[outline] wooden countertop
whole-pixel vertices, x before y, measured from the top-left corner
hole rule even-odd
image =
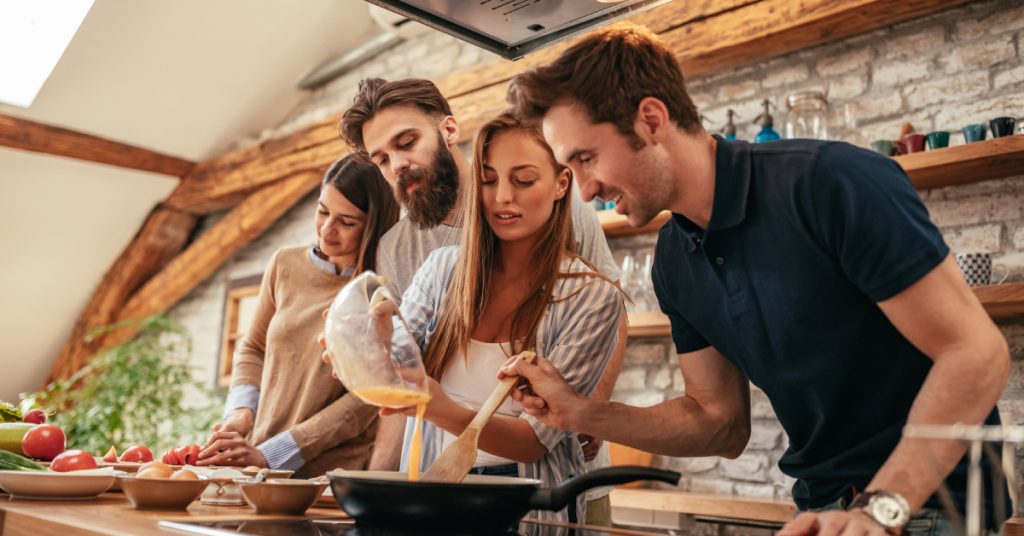
[[[122,493],[107,493],[94,500],[54,501],[10,499],[8,495],[0,493],[0,536],[51,536],[114,535],[135,536],[181,534],[176,531],[158,528],[158,522],[162,520],[179,521],[201,521],[255,519],[302,519],[288,516],[256,515],[249,506],[225,506],[205,505],[196,500],[187,511],[147,510],[136,510]],[[315,519],[346,518],[346,514],[337,507],[331,508],[315,506],[306,513],[305,519]]]
[[[0,491],[0,536],[147,536],[152,535],[169,536],[182,533],[176,530],[159,527],[159,521],[193,522],[286,519],[347,519],[347,515],[338,507],[314,506],[304,516],[258,515],[248,506],[227,506],[205,505],[196,500],[186,511],[136,510],[122,493],[106,493],[93,500],[56,501],[13,499]],[[657,529],[645,530],[617,528],[608,532],[607,528],[593,527],[602,533],[626,536],[659,536],[666,533]],[[590,528],[585,526],[535,520],[524,520],[524,522],[556,527],[561,526],[577,529]]]

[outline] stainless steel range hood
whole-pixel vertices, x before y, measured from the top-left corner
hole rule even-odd
[[[510,60],[518,59],[528,53],[560,40],[649,8],[666,3],[670,0],[365,0],[372,3],[481,47]]]

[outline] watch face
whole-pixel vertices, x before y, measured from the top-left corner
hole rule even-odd
[[[909,513],[903,505],[897,500],[891,497],[876,495],[869,500],[869,507],[871,516],[883,526],[892,528],[901,527],[909,521]]]

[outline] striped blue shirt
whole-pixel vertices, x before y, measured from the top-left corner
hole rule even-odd
[[[622,295],[613,283],[598,277],[567,277],[559,279],[537,333],[534,351],[550,361],[576,391],[589,396],[598,383],[617,342],[617,328],[623,309]],[[440,320],[438,312],[453,275],[458,256],[458,247],[445,247],[433,251],[418,272],[402,297],[401,311],[420,350],[425,350]],[[524,412],[520,417],[530,424],[539,440],[547,449],[548,453],[535,463],[519,463],[519,477],[539,479],[546,487],[554,487],[571,477],[585,472],[583,452],[575,433],[549,427]],[[423,451],[420,468],[425,471],[440,454],[444,431],[426,421],[423,426]],[[565,259],[561,271],[569,273],[593,271],[578,259]],[[414,419],[410,418],[407,423],[402,459],[402,470],[408,470],[407,452],[414,427]],[[567,508],[559,512],[531,512],[532,516],[544,519],[568,521]],[[585,519],[585,495],[577,496],[577,514],[579,520]],[[396,344],[397,352],[402,344]]]

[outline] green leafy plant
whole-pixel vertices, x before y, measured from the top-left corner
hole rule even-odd
[[[220,408],[216,401],[224,396],[195,379],[187,360],[191,350],[191,338],[183,326],[163,314],[140,320],[140,331],[133,339],[104,351],[68,379],[55,382],[38,392],[22,395],[21,408],[26,411],[37,406],[55,417],[50,421],[64,429],[69,448],[83,449],[100,456],[112,445],[122,449],[132,444],[144,444],[156,453],[162,449],[193,441],[219,418]],[[186,399],[201,401],[199,407],[185,407]],[[96,330],[100,333],[112,331],[123,326],[113,325]]]

